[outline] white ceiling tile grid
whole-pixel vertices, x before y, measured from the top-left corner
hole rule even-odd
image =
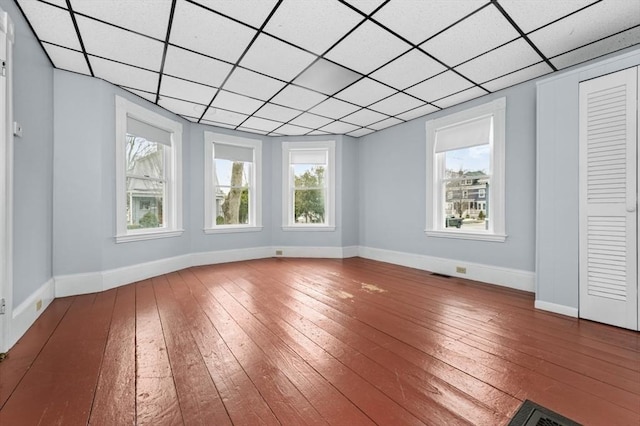
[[[100,78],[122,87],[193,122],[268,135],[323,135],[333,133],[359,137],[511,86],[640,44],[640,0],[431,0],[427,1],[381,0],[69,0],[31,0],[15,0],[55,68]]]

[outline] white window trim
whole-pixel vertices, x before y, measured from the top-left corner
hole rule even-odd
[[[426,224],[425,235],[432,237],[503,242],[507,239],[505,224],[505,125],[506,98],[503,97],[482,105],[432,120],[427,121],[426,126],[427,141],[426,158]],[[442,213],[443,193],[438,184],[438,171],[445,166],[441,161],[437,161],[435,150],[435,141],[436,131],[441,128],[477,118],[484,115],[492,115],[494,131],[490,154],[491,168],[492,174],[488,202],[491,207],[492,232],[474,231],[464,232],[452,231],[442,227],[444,220]]]
[[[252,232],[258,232],[263,229],[262,222],[262,140],[205,131],[204,136],[204,230],[204,234]],[[249,186],[253,189],[253,201],[250,205],[249,218],[249,224],[227,225],[216,225],[213,209],[214,200],[212,196],[215,190],[213,183],[213,177],[215,172],[213,144],[217,143],[252,148],[254,155],[253,162],[252,181]]]
[[[118,96],[115,96],[116,150],[116,243],[139,241],[180,236],[184,231],[182,227],[182,124],[147,109]],[[126,216],[126,189],[125,144],[127,129],[127,116],[131,117],[166,131],[171,134],[171,160],[165,165],[166,169],[167,184],[165,206],[166,226],[162,228],[128,230]]]
[[[283,231],[335,231],[335,185],[336,183],[335,140],[327,141],[301,142],[282,142],[282,227]],[[292,177],[290,173],[290,152],[297,150],[320,150],[318,149],[327,150],[328,154],[328,161],[326,178],[327,186],[327,199],[325,200],[326,218],[326,224],[317,224],[297,223],[293,222],[293,204],[291,186]]]

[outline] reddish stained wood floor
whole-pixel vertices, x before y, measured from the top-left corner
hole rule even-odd
[[[506,424],[524,399],[530,399],[586,425],[640,425],[640,333],[534,310],[532,294],[458,279],[435,277],[426,272],[358,258],[342,260],[295,259],[269,259],[192,268],[101,293],[56,299],[0,364],[0,425],[100,425],[163,424],[242,425],[266,424],[403,425]]]

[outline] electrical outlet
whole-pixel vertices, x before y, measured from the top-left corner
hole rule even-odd
[[[13,132],[14,136],[19,137],[23,137],[23,129],[21,125],[17,122],[14,122],[13,125]]]
[[[466,267],[457,266],[456,268],[456,272],[462,274],[466,274],[467,272],[467,271]]]
[[[283,250],[276,250],[275,253],[276,256],[282,256],[283,254]]]
[[[42,307],[42,300],[38,300],[36,303],[36,311],[40,311]]]

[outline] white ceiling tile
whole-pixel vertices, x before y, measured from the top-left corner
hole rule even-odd
[[[147,35],[155,38],[164,41],[166,37],[172,1],[170,0],[120,0],[116,1],[94,0],[90,1],[84,0],[71,0],[72,9],[75,11],[127,29]],[[142,15],[145,19],[139,19]]]
[[[90,72],[84,55],[80,52],[73,50],[62,48],[51,44],[43,43],[43,46],[56,68],[67,70],[83,74],[90,75]]]
[[[473,84],[462,77],[451,71],[447,71],[406,90],[406,92],[426,101],[430,102],[460,91],[469,88]]]
[[[336,1],[318,0],[284,0],[265,27],[266,32],[319,55],[322,54],[342,37],[354,26],[364,18],[359,14],[348,7]]]
[[[225,83],[224,89],[241,94],[264,100],[268,100],[285,86],[284,82],[265,76],[243,68],[237,67]]]
[[[496,7],[490,5],[459,23],[434,37],[421,45],[423,49],[446,64],[452,67],[516,38],[520,35],[500,12]]]
[[[441,108],[445,108],[482,96],[487,94],[485,91],[477,87],[473,87],[464,91],[445,98],[433,103],[437,106]]]
[[[542,59],[524,39],[520,38],[508,44],[463,64],[456,68],[456,70],[471,80],[480,83],[493,79],[541,61]]]
[[[306,134],[309,135],[318,135],[322,136],[324,135],[328,135],[329,133],[318,130],[315,130],[308,133]]]
[[[463,18],[485,4],[486,0],[466,0],[462,1],[440,0],[418,1],[392,0],[374,14],[373,18],[415,44],[422,42]]]
[[[297,116],[301,114],[301,111],[296,110],[268,103],[267,103],[258,110],[255,114],[257,116],[269,119],[283,122],[287,122]]]
[[[66,9],[68,8],[67,5],[66,0],[43,0],[45,1],[48,3],[49,3],[62,7]],[[19,2],[21,2],[26,1],[24,0],[19,0]],[[30,0],[27,0],[28,1]]]
[[[364,13],[368,15],[370,14],[382,4],[386,0],[347,0],[347,2],[358,9]]]
[[[208,125],[213,126],[231,129],[235,129],[237,125],[230,124],[207,120],[204,119],[200,121],[200,124]]]
[[[360,129],[352,132],[349,132],[348,134],[349,136],[356,137],[361,137],[374,132],[374,130],[363,128]]]
[[[180,117],[184,118],[186,120],[194,123],[198,123],[199,119],[199,117],[192,117],[184,115],[180,115]]]
[[[294,80],[294,83],[330,95],[335,93],[362,77],[362,75],[349,70],[324,59],[319,59]]]
[[[612,52],[640,43],[640,27],[637,27],[580,48],[569,52],[551,59],[551,63],[559,69],[563,69]]]
[[[256,32],[255,30],[209,11],[199,6],[183,1],[179,1],[176,6],[170,38],[171,43],[229,62],[235,63],[242,54],[252,39]]]
[[[560,0],[548,1],[542,6],[539,0],[500,0],[500,4],[507,13],[524,32],[527,33],[567,15],[579,9],[592,3],[597,0]]]
[[[156,99],[156,95],[157,94],[148,92],[135,89],[129,88],[124,87],[124,89],[130,92],[135,94],[140,97],[154,104]]]
[[[77,15],[76,19],[84,45],[88,54],[98,56],[155,71],[159,71],[165,46],[161,42],[90,19]]]
[[[402,123],[402,121],[396,118],[392,117],[377,123],[368,126],[369,128],[377,130],[381,130],[385,128],[390,127],[397,124]]]
[[[367,109],[362,109],[341,119],[342,121],[362,126],[366,126],[372,123],[380,121],[388,117],[387,115],[374,111]]]
[[[603,1],[587,8],[577,13],[532,33],[529,36],[533,43],[549,58],[566,52],[632,27],[640,24],[640,1],[634,0],[603,0]]]
[[[369,105],[396,92],[395,90],[382,84],[368,78],[364,78],[351,86],[338,93],[335,97],[344,100],[363,106]]]
[[[232,111],[227,111],[222,109],[210,107],[205,114],[203,118],[211,122],[220,123],[237,126],[248,118],[248,116],[244,114],[237,113]]]
[[[216,98],[211,105],[214,107],[246,114],[253,114],[264,102],[244,96],[221,90],[217,94]]]
[[[371,22],[367,21],[350,34],[335,47],[328,52],[325,57],[361,73],[367,74],[394,58],[409,50],[411,46],[394,35]]]
[[[292,120],[291,119],[291,124],[297,125],[301,126],[315,129],[323,126],[333,121],[333,119],[323,117],[313,114],[309,113],[305,113]]]
[[[159,74],[138,68],[99,58],[94,57],[90,57],[90,63],[96,77],[101,78],[114,84],[151,92],[157,91]]]
[[[421,106],[425,103],[404,93],[398,93],[368,107],[372,109],[389,115],[395,115],[417,107]]]
[[[160,91],[161,96],[167,96],[205,105],[208,105],[218,89],[179,79],[166,75],[161,78]]]
[[[302,127],[289,124],[286,124],[276,130],[277,133],[287,135],[305,135],[311,131],[312,129]]]
[[[237,126],[237,130],[251,133],[263,135],[267,135],[269,132],[264,131],[250,128],[242,126],[238,127]]]
[[[31,0],[20,0],[19,4],[35,31],[37,36],[40,40],[49,42],[80,51],[81,47],[69,12],[66,10],[42,3]]]
[[[173,46],[168,46],[167,55],[165,60],[164,73],[177,77],[216,87],[219,87],[232,69],[232,65],[195,53]]]
[[[525,81],[530,80],[549,73],[553,70],[544,61],[515,72],[482,84],[483,87],[493,92]]]
[[[361,108],[359,107],[339,100],[334,98],[329,98],[319,105],[311,109],[309,112],[336,119],[340,118],[353,112]]]
[[[397,117],[401,119],[406,121],[414,119],[431,113],[440,110],[432,105],[425,105],[420,107],[419,107],[401,114],[398,114]]]
[[[261,34],[256,40],[251,47],[240,63],[244,67],[249,68],[285,81],[290,81],[315,60],[316,56],[302,50],[289,45],[265,34]]]
[[[319,130],[325,131],[329,133],[336,134],[344,134],[350,132],[359,128],[361,126],[356,126],[351,124],[337,121],[324,126]]]
[[[194,0],[195,2],[228,16],[237,19],[258,29],[264,22],[277,2],[277,0],[262,0],[258,1],[254,0]]]
[[[326,99],[327,96],[318,93],[307,89],[290,85],[286,87],[271,100],[271,102],[284,106],[304,110],[310,108]]]
[[[283,123],[271,120],[255,117],[249,117],[246,121],[242,123],[242,126],[249,128],[263,131],[270,132],[281,126]]]
[[[417,49],[414,49],[375,72],[371,74],[371,77],[390,85],[397,89],[402,90],[441,72],[447,69],[442,65]]]
[[[164,108],[177,114],[182,115],[193,117],[201,117],[207,107],[202,105],[171,98],[166,98],[166,97],[159,100],[158,104]]]

